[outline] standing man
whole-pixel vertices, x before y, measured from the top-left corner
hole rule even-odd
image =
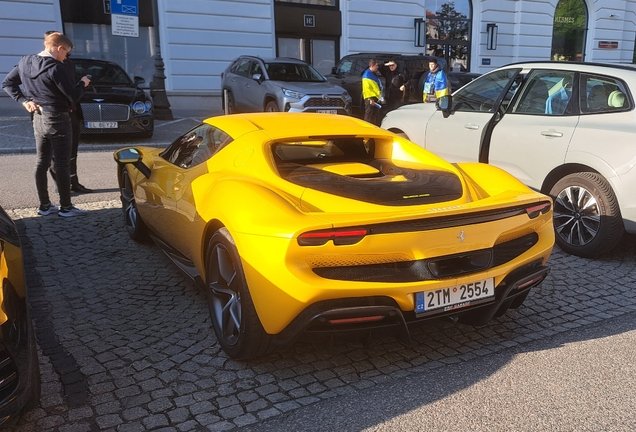
[[[376,75],[380,64],[374,59],[369,59],[369,67],[364,72],[362,76],[362,96],[364,100],[364,120],[375,125],[379,125],[379,112],[381,107],[378,103],[382,93],[382,83]]]
[[[402,103],[403,87],[405,83],[404,75],[400,74],[398,70],[398,65],[394,59],[392,59],[384,64],[389,68],[384,71],[383,75],[385,79],[386,91],[385,97],[386,101],[386,113],[398,108]]]
[[[36,143],[36,164],[35,179],[40,205],[38,211],[39,215],[48,215],[58,211],[58,216],[67,217],[86,215],[87,211],[78,209],[71,203],[70,176],[70,161],[72,145],[72,130],[70,112],[73,105],[79,101],[90,81],[85,75],[76,86],[74,75],[69,72],[69,68],[63,63],[73,46],[71,41],[62,33],[55,33],[48,36],[45,41],[45,50],[36,55],[23,56],[19,63],[6,77],[2,84],[3,89],[15,100],[21,103],[29,113],[33,113],[33,124]],[[51,203],[48,192],[47,174],[53,157],[55,163],[56,179],[60,200],[60,209]],[[24,94],[19,86],[24,86]]]
[[[70,162],[70,171],[71,191],[78,193],[89,193],[93,190],[86,187],[79,182],[77,170],[77,162],[79,143],[81,124],[83,120],[83,115],[80,103],[74,103],[70,113],[72,129],[72,146]],[[75,68],[73,63],[70,59],[70,54],[67,54],[67,57],[64,63],[68,68],[73,77],[75,77]],[[53,160],[49,170],[53,179],[56,180],[55,163]],[[53,31],[47,31],[44,35],[44,42],[46,45],[46,39],[52,35],[61,32]]]
[[[450,95],[450,86],[445,72],[438,65],[437,59],[431,58],[429,61],[429,72],[423,86],[423,102],[433,102],[442,97]]]

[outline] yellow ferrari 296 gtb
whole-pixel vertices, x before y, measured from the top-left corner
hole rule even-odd
[[[211,117],[179,138],[166,149],[146,147],[124,148],[115,152],[125,225],[132,239],[140,240],[149,234],[183,270],[206,288],[212,322],[218,341],[231,358],[251,358],[288,342],[304,332],[366,329],[393,325],[408,335],[409,324],[433,317],[448,315],[475,326],[522,304],[531,288],[541,283],[549,271],[546,265],[554,244],[551,198],[533,191],[502,170],[485,164],[471,163],[450,164],[409,141],[363,121],[348,116],[302,113],[260,113]]]

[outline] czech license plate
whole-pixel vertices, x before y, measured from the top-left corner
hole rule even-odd
[[[469,306],[476,301],[494,296],[494,278],[488,278],[488,279],[472,282],[456,286],[434,290],[416,293],[415,311],[417,314],[443,308],[444,312]]]
[[[317,113],[330,114],[338,114],[338,111],[336,110],[317,110]]]
[[[118,123],[116,122],[85,122],[85,127],[88,128],[97,128],[101,129],[118,128]]]

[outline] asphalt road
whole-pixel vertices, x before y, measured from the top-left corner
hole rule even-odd
[[[37,203],[33,182],[33,154],[0,155],[0,202],[16,220],[25,242],[26,266],[40,349],[43,389],[41,407],[18,418],[8,429],[15,432],[172,431],[288,431],[450,431],[636,431],[636,236],[626,236],[614,252],[593,260],[569,256],[556,249],[549,262],[552,271],[541,287],[534,289],[522,307],[477,328],[436,320],[412,331],[412,344],[406,344],[387,332],[375,332],[367,340],[358,335],[329,338],[307,337],[270,355],[247,362],[232,361],[221,351],[212,332],[205,293],[180,273],[154,245],[133,243],[123,229],[111,150],[95,152],[84,146],[79,158],[81,182],[97,191],[93,194],[73,196],[75,204],[91,212],[84,218],[38,217],[35,212]],[[176,134],[185,123],[178,122],[167,127]],[[8,119],[0,135],[12,126]],[[123,143],[102,143],[114,147]]]

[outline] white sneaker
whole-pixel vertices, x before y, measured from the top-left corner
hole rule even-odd
[[[58,215],[58,216],[65,217],[84,216],[88,214],[88,211],[80,209],[72,205],[69,207],[63,207],[59,210]]]
[[[59,211],[58,207],[50,203],[47,205],[41,205],[38,210],[38,214],[44,216],[46,216]]]

